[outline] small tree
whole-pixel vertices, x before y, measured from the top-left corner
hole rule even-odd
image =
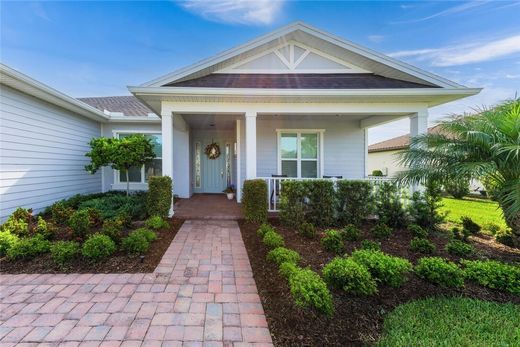
[[[127,197],[129,194],[129,174],[128,172],[131,167],[140,167],[155,158],[155,155],[151,141],[141,134],[136,134],[121,138],[108,138],[102,137],[92,139],[89,144],[92,149],[85,155],[91,159],[91,163],[84,168],[91,174],[96,173],[101,167],[108,166],[115,170],[124,170],[126,175],[127,189]]]

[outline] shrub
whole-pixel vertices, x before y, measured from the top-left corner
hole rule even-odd
[[[88,238],[84,243],[82,249],[82,253],[87,259],[94,261],[98,261],[102,259],[106,258],[112,254],[116,251],[116,245],[114,241],[109,237],[100,233],[96,233],[88,237]]]
[[[466,260],[462,260],[462,263],[465,267],[464,271],[465,277],[478,283],[483,286],[495,289],[503,290],[520,296],[520,267],[492,260],[478,260],[472,261]]]
[[[79,243],[72,241],[59,241],[53,244],[52,244],[50,248],[51,254],[53,260],[57,265],[62,266],[74,259],[80,252],[80,247]]]
[[[284,245],[284,240],[282,236],[276,232],[274,231],[268,231],[264,236],[262,242],[269,248],[273,249],[279,247],[283,247]]]
[[[121,194],[108,194],[81,202],[78,209],[82,209],[93,208],[100,211],[101,219],[112,219],[120,215],[127,215],[131,219],[141,220],[145,218],[147,213],[145,204],[147,193],[141,192],[136,192],[128,196]]]
[[[20,239],[17,235],[7,230],[3,231],[0,231],[0,256],[5,256],[10,248],[17,243]]]
[[[381,244],[382,243],[369,240],[363,240],[361,243],[361,249],[368,250],[381,250]]]
[[[383,182],[378,188],[376,192],[376,213],[380,222],[388,225],[392,227],[401,227],[407,225],[407,219],[406,212],[401,201],[401,195],[398,187],[395,183]]]
[[[463,226],[463,229],[470,233],[468,234],[474,235],[480,232],[481,228],[478,224],[473,221],[470,217],[464,216],[460,218]]]
[[[275,232],[277,231],[270,225],[266,223],[263,223],[259,228],[257,231],[257,235],[262,238],[264,237],[266,233],[270,231]]]
[[[451,195],[456,199],[462,199],[462,198],[470,193],[469,184],[469,180],[466,178],[452,178],[444,182],[444,188],[447,193]]]
[[[68,224],[73,230],[75,236],[77,237],[84,238],[90,230],[90,217],[88,209],[83,209],[75,212],[70,216]]]
[[[513,234],[511,230],[504,230],[502,229],[496,233],[495,236],[496,241],[505,245],[512,247],[514,247],[514,238]]]
[[[304,202],[306,194],[305,187],[302,181],[292,180],[285,180],[281,182],[280,202],[279,207],[280,210],[279,215],[281,221],[284,225],[295,228],[299,227],[305,220],[305,204]]]
[[[38,216],[36,226],[34,230],[36,233],[41,235],[45,238],[48,239],[52,237],[53,233],[47,222],[40,216]]]
[[[165,229],[169,228],[169,224],[161,217],[157,215],[156,215],[147,219],[145,222],[146,227],[154,230]]]
[[[433,283],[446,287],[464,287],[464,273],[456,264],[439,257],[427,257],[419,259],[414,271],[421,277]]]
[[[455,239],[463,240],[466,241],[470,235],[469,231],[465,229],[461,229],[457,227],[453,227],[451,230],[451,233]]]
[[[36,235],[36,236],[28,238],[23,238],[11,245],[11,246],[7,251],[7,257],[10,259],[29,259],[33,258],[38,255],[48,252],[50,248],[50,241],[46,240],[40,235]]]
[[[66,204],[62,201],[57,201],[50,207],[51,215],[54,222],[60,225],[64,225],[64,224],[68,223],[69,219],[74,212],[75,211],[71,208],[65,205]]]
[[[255,179],[253,180],[245,180],[243,186],[242,206],[245,219],[251,223],[263,223],[267,221],[268,208],[267,203],[267,185],[265,181],[261,179]]]
[[[350,258],[345,258],[337,257],[323,267],[323,274],[325,281],[331,285],[341,289],[346,292],[361,295],[371,295],[377,293],[377,286],[375,281],[366,267],[356,262]]]
[[[447,243],[447,244],[445,248],[446,251],[451,254],[463,257],[463,256],[467,256],[473,253],[475,248],[471,245],[460,240],[452,240]]]
[[[280,263],[279,270],[280,275],[287,279],[288,279],[295,273],[301,269],[295,264],[290,262],[286,262],[281,264]]]
[[[27,209],[19,207],[11,214],[11,216],[12,218],[18,220],[22,220],[29,224],[31,222],[32,216],[32,209]]]
[[[410,249],[413,251],[426,254],[430,254],[436,251],[436,247],[432,242],[425,238],[415,237],[411,240],[410,245]]]
[[[139,234],[143,236],[148,242],[152,242],[157,239],[157,237],[156,233],[145,228],[140,228],[131,232],[131,234]]]
[[[355,241],[359,239],[360,237],[361,231],[355,225],[351,224],[348,224],[343,230],[342,228],[341,235],[343,240],[351,241]]]
[[[432,230],[437,229],[438,225],[444,221],[446,215],[441,215],[438,211],[441,206],[442,196],[442,191],[440,185],[433,180],[428,180],[425,185],[424,193],[418,192],[414,192],[409,206],[408,211],[413,221],[421,227]]]
[[[290,262],[288,263],[298,264],[300,260],[300,256],[296,251],[292,250],[283,247],[279,247],[270,251],[267,255],[267,260],[276,263],[277,265],[281,265],[283,263]]]
[[[4,225],[3,224],[1,229],[4,231],[7,231],[16,235],[21,236],[25,236],[29,235],[29,225],[25,220],[21,219],[17,219],[12,216],[10,216]]]
[[[298,231],[300,234],[308,238],[315,238],[317,234],[317,232],[315,227],[313,224],[304,222],[306,223],[303,223],[299,226]]]
[[[119,219],[109,219],[104,221],[102,226],[101,233],[111,238],[114,242],[119,243],[121,240],[123,228],[123,222]]]
[[[382,171],[380,170],[373,170],[371,175],[376,177],[380,177],[384,176]]]
[[[414,237],[421,238],[425,238],[428,236],[428,232],[420,226],[416,224],[412,224],[408,226],[408,229]]]
[[[131,232],[129,235],[122,240],[122,246],[125,251],[131,254],[140,254],[144,253],[148,250],[150,243],[142,233]]]
[[[325,231],[325,235],[320,241],[323,247],[328,251],[338,254],[342,252],[344,248],[344,246],[340,232],[336,230],[329,230]]]
[[[332,299],[332,297],[325,283],[317,273],[309,269],[299,269],[291,273],[288,278],[290,290],[297,306],[304,307],[313,307],[319,311],[328,315],[332,315],[334,310]]]
[[[338,218],[341,225],[351,223],[357,226],[373,212],[374,206],[374,197],[371,182],[362,181],[338,180],[337,183],[337,196]]]
[[[331,180],[326,179],[322,180],[311,180],[303,181],[302,183],[306,192],[306,220],[317,226],[324,227],[331,226],[334,222],[334,217],[336,206],[336,198],[334,188],[334,182]]]
[[[376,280],[394,287],[399,287],[406,279],[406,274],[412,270],[412,264],[406,259],[388,255],[380,251],[368,250],[357,250],[352,253],[351,258],[358,263],[365,266]]]
[[[375,237],[380,239],[387,238],[391,235],[393,231],[390,227],[385,224],[380,222],[373,227],[371,231],[374,236]]]
[[[167,176],[153,176],[149,178],[148,185],[148,192],[146,202],[146,209],[149,215],[158,215],[164,218],[168,217],[172,202],[173,195],[173,185],[171,177]]]
[[[495,235],[501,232],[502,228],[497,224],[493,223],[487,223],[482,227],[486,230],[490,233],[490,234]]]

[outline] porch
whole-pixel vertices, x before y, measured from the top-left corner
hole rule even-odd
[[[237,220],[243,217],[241,206],[234,200],[228,200],[225,194],[193,194],[190,198],[184,199],[179,199],[174,205],[174,213],[177,218],[185,219],[208,220]]]

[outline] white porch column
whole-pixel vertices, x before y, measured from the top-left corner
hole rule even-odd
[[[428,130],[428,109],[426,108],[417,112],[410,116],[410,137],[414,137],[420,135],[426,134]],[[413,185],[411,188],[412,193],[416,191],[422,191],[424,187],[421,185]]]
[[[242,191],[241,168],[241,161],[242,163],[241,156],[241,120],[237,118],[236,123],[236,178],[236,186],[237,202],[240,203],[241,201],[242,195]]]
[[[167,176],[171,177],[173,182],[173,116],[170,112],[169,114],[162,114],[161,117],[162,146],[162,172],[163,176]],[[169,216],[173,216],[173,199],[170,207]]]
[[[257,160],[256,156],[257,152],[256,147],[257,147],[256,132],[256,120],[257,116],[256,112],[252,111],[245,112],[245,141],[246,149],[245,153],[246,165],[246,179],[252,179],[256,178],[257,172]]]

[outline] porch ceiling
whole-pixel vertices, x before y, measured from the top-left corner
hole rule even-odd
[[[183,114],[182,116],[183,118],[190,128],[201,129],[210,129],[231,130],[235,130],[236,121],[239,117],[238,115],[220,114]]]

